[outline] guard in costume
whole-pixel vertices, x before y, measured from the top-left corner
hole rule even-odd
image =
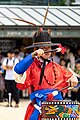
[[[61,100],[63,99],[60,91],[63,87],[64,88],[69,85],[70,82],[72,87],[73,87],[77,85],[78,84],[78,80],[77,79],[72,73],[68,71],[64,68],[58,64],[53,61],[55,60],[51,58],[51,51],[52,46],[58,46],[52,43],[51,42],[51,38],[48,32],[46,32],[41,29],[39,31],[34,34],[33,41],[33,45],[26,47],[27,48],[33,48],[35,49],[34,52],[33,52],[27,56],[14,67],[14,70],[17,84],[17,88],[23,90],[27,88],[29,92],[31,101],[32,101],[28,106],[28,108],[27,108],[24,120],[41,120],[41,104],[43,101],[54,100]],[[67,89],[66,89],[61,92],[67,92]],[[49,52],[46,52],[47,51]]]

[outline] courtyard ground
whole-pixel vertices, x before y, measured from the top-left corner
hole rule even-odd
[[[28,105],[30,101],[26,99],[22,100],[20,100],[19,108],[9,107],[5,107],[7,103],[8,102],[0,102],[0,120],[24,120],[24,118],[27,106]],[[14,105],[15,105],[14,101],[13,104]]]

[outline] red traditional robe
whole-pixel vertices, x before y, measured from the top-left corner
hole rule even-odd
[[[35,59],[33,63],[31,65],[26,72],[26,78],[24,84],[18,83],[17,86],[19,89],[23,90],[29,87],[30,86],[32,86],[34,89],[34,91],[42,89],[49,89],[47,88],[52,89],[57,89],[59,90],[64,87],[68,85],[68,83],[66,82],[72,75],[72,73],[67,70],[63,67],[56,63],[53,64],[52,62],[48,63],[45,68],[44,75],[46,76],[47,82],[43,76],[42,84],[40,86],[39,84],[40,78],[41,68],[39,66],[39,61],[38,61]],[[55,72],[56,72],[54,75],[54,70],[55,68]],[[55,75],[56,73],[56,78],[55,80]],[[52,85],[49,84],[51,83]]]
[[[27,71],[26,69],[26,78],[24,84],[18,83],[17,86],[19,89],[23,90],[27,88],[29,88],[29,91],[30,89],[30,88],[34,89],[32,91],[34,91],[44,89],[57,89],[59,90],[66,86],[68,86],[68,83],[66,82],[72,75],[72,73],[68,71],[63,67],[56,63],[51,62],[46,65],[44,73],[45,77],[46,75],[46,80],[44,76],[43,77],[41,85],[39,85],[40,77],[41,70],[40,63],[36,58],[34,61],[28,69]],[[30,103],[26,112],[25,119],[25,120],[29,120],[30,116],[34,110],[34,105],[33,107],[32,103]],[[67,90],[64,90],[65,93]],[[40,120],[40,117],[37,119]],[[29,92],[31,93],[31,92],[30,90]],[[56,77],[56,79],[54,78]],[[56,76],[55,75],[56,73]]]

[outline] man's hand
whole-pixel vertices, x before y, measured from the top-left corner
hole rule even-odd
[[[35,51],[30,55],[32,55],[32,59],[33,58],[36,56],[40,57],[41,56],[45,53],[44,52],[42,49],[39,49]]]
[[[76,76],[72,75],[71,78],[69,78],[67,82],[68,82],[70,87],[74,87],[77,86],[78,82],[78,80]]]

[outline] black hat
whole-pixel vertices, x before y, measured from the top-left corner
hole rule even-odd
[[[35,47],[48,46],[56,46],[60,44],[56,43],[58,44],[54,44],[51,42],[51,38],[50,34],[46,31],[45,31],[40,28],[40,30],[34,34],[33,39],[33,44],[30,46],[25,47],[24,49],[34,48]]]
[[[33,37],[33,41],[34,43],[45,42],[50,42],[51,40],[51,38],[48,32],[44,31],[42,31],[39,33],[36,32]]]

